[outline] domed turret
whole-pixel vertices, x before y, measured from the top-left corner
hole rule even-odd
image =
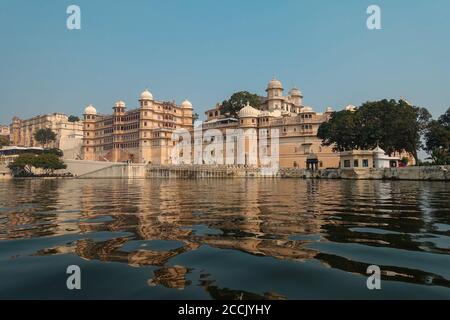
[[[88,105],[84,110],[84,114],[89,115],[96,115],[97,113],[97,111],[92,104]]]
[[[282,83],[278,80],[274,78],[274,79],[271,80],[268,84],[266,91],[268,91],[272,89],[278,89],[283,90],[283,88]]]
[[[297,88],[295,87],[289,91],[289,95],[292,97],[303,97],[302,92]]]
[[[145,89],[141,94],[140,98],[142,99],[140,100],[153,100],[153,96],[149,90],[147,89]]]
[[[115,107],[118,108],[125,108],[126,106],[126,105],[124,101],[118,101],[115,103]]]
[[[250,105],[248,101],[247,104],[247,105],[239,111],[239,117],[241,118],[245,118],[258,117],[260,113],[260,111],[255,108],[251,106]]]
[[[193,107],[191,102],[186,99],[186,100],[183,101],[181,105],[182,108],[188,109],[192,109]]]

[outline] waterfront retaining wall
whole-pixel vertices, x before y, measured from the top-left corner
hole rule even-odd
[[[142,164],[120,164],[114,164],[104,168],[78,176],[78,178],[95,178],[99,179],[104,178],[110,178],[131,179],[146,178],[146,165]]]
[[[251,168],[232,166],[185,165],[181,166],[148,166],[146,170],[146,177],[151,178],[228,178],[292,178],[315,179],[348,179],[359,180],[363,179],[382,180],[417,180],[446,181],[450,181],[450,166],[409,167],[401,168],[391,168],[349,169],[328,169],[313,171],[302,169],[281,169],[275,172],[268,172],[258,168]]]

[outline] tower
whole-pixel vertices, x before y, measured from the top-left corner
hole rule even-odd
[[[141,93],[139,101],[140,103],[139,136],[139,162],[144,163],[149,162],[152,156],[151,143],[152,128],[153,118],[153,103],[154,101],[153,96],[149,90],[146,89]]]
[[[269,83],[266,90],[267,94],[268,108],[269,112],[277,109],[281,109],[281,108],[283,101],[283,92],[284,90],[282,84],[279,80],[273,79],[269,82]]]
[[[183,126],[192,126],[193,122],[193,107],[191,102],[187,100],[184,100],[181,105],[182,111],[182,120]]]
[[[89,105],[85,108],[84,112],[83,131],[84,131],[83,142],[82,152],[84,160],[95,160],[95,132],[97,112],[93,105]]]
[[[289,94],[292,100],[293,104],[297,107],[301,107],[303,104],[303,95],[299,89],[295,87],[294,88],[290,90]]]

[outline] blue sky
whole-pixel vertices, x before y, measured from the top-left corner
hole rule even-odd
[[[80,115],[87,104],[93,103],[101,113],[108,113],[116,100],[124,100],[130,108],[136,107],[140,92],[147,86],[157,100],[190,99],[199,115],[237,90],[248,90],[262,95],[268,81],[274,76],[282,81],[286,89],[296,85],[304,92],[305,103],[322,112],[327,106],[339,108],[348,104],[358,105],[367,100],[405,97],[414,104],[428,107],[435,117],[450,107],[450,0],[415,1],[401,0],[342,0],[289,0],[272,1],[256,0],[123,1],[89,0],[0,0],[0,123],[8,124],[14,115],[25,118],[38,114],[58,111]],[[378,4],[382,11],[382,30],[370,31],[366,28],[366,8],[371,4]],[[69,31],[66,27],[66,7],[72,4],[80,5],[82,14],[82,30]]]

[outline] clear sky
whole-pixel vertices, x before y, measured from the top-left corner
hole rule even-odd
[[[450,0],[415,1],[407,0],[307,0],[187,0],[152,1],[148,0],[71,0],[0,0],[0,123],[9,124],[13,115],[25,118],[44,113],[57,112],[80,115],[87,104],[92,103],[101,113],[109,113],[115,100],[124,100],[130,108],[136,107],[140,92],[148,87],[156,99],[181,101],[188,97],[199,114],[236,91],[248,90],[262,95],[268,81],[274,76],[282,81],[286,89],[296,85],[303,91],[305,103],[322,112],[328,105],[338,109],[348,104],[358,105],[367,100],[404,97],[413,104],[428,107],[435,117],[450,107]],[[378,4],[382,11],[382,30],[371,31],[366,28],[366,10],[369,4]],[[66,7],[74,3],[81,7],[82,29],[71,31],[66,28]]]

